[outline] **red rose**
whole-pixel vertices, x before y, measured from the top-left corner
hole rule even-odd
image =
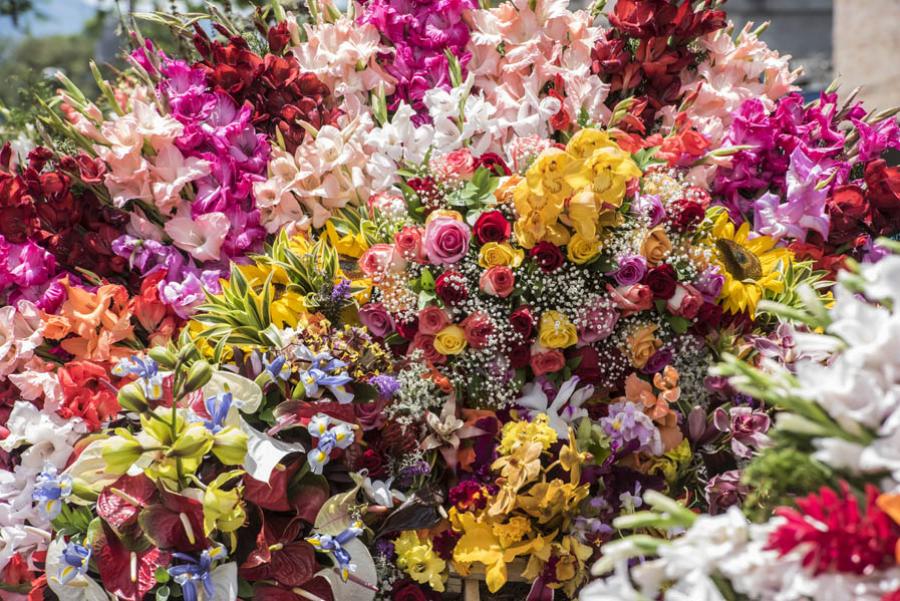
[[[450,323],[450,319],[444,310],[436,306],[433,305],[425,307],[419,311],[418,316],[419,331],[425,334],[434,336]]]
[[[413,340],[413,339],[418,331],[418,318],[414,318],[408,321],[396,321],[395,326],[397,333],[403,338],[407,340]]]
[[[645,277],[645,282],[653,294],[654,299],[660,299],[667,300],[673,296],[675,292],[677,283],[676,278],[676,273],[670,264],[662,264],[655,268],[651,269]]]
[[[530,343],[523,343],[512,350],[509,354],[510,366],[514,369],[519,369],[529,365],[531,354]]]
[[[422,237],[424,232],[423,228],[411,226],[406,226],[395,234],[394,240],[396,248],[400,251],[401,256],[406,260],[421,263],[425,263],[425,255],[422,243]]]
[[[670,222],[674,230],[683,232],[688,230],[701,221],[705,215],[705,211],[702,205],[691,200],[685,199],[681,199],[670,204],[668,210]]]
[[[446,362],[446,356],[437,351],[434,346],[434,341],[435,337],[431,335],[427,335],[420,332],[414,335],[412,348],[422,350],[424,353],[426,360],[434,364],[442,364]]]
[[[484,272],[479,281],[480,288],[484,293],[502,298],[508,297],[513,291],[515,283],[515,277],[511,268],[504,266],[493,266]]]
[[[460,302],[468,297],[468,287],[465,277],[460,273],[454,270],[448,270],[441,274],[435,281],[435,293],[446,305],[452,305]]]
[[[831,225],[829,233],[829,242],[838,245],[846,243],[858,234],[860,230],[860,224],[869,221],[869,214],[870,208],[862,189],[855,185],[844,185],[836,188],[825,204],[831,219]]]
[[[697,318],[692,330],[701,335],[705,335],[719,328],[723,315],[722,307],[715,303],[705,302],[699,309],[697,313]]]
[[[557,349],[553,349],[544,352],[536,353],[531,356],[530,363],[532,370],[536,376],[543,375],[550,373],[554,373],[565,367],[565,358],[561,351]]]
[[[484,348],[487,345],[489,337],[494,333],[494,326],[489,316],[483,312],[479,311],[470,315],[464,320],[460,324],[463,328],[466,340],[469,345],[476,349]]]
[[[551,273],[563,265],[565,259],[559,248],[555,244],[545,241],[540,241],[529,252],[530,258],[546,273]]]
[[[585,345],[574,350],[573,357],[577,359],[577,366],[574,371],[574,375],[577,375],[584,384],[599,384],[602,374],[600,367],[600,356],[596,349],[589,345]]]
[[[423,590],[415,582],[405,581],[398,585],[394,584],[392,595],[392,601],[428,601],[428,598]]]
[[[504,242],[508,240],[511,234],[511,226],[509,222],[500,211],[496,210],[484,211],[475,223],[474,228],[474,232],[475,236],[481,244],[485,244],[489,242]]]
[[[523,305],[514,310],[510,316],[509,320],[513,328],[525,341],[530,341],[533,337],[535,332],[534,323],[535,325],[534,317],[529,306]]]
[[[354,470],[357,471],[364,469],[368,470],[368,475],[372,478],[380,478],[386,475],[384,460],[380,453],[370,447],[366,449],[356,459],[354,463]]]
[[[476,169],[479,167],[483,167],[499,175],[509,176],[512,172],[500,155],[493,153],[485,153],[476,158]]]
[[[120,409],[115,390],[110,383],[106,370],[99,365],[87,360],[76,360],[68,363],[58,370],[58,378],[64,400],[57,412],[64,418],[81,417],[91,431],[99,430],[103,422],[116,415]]]

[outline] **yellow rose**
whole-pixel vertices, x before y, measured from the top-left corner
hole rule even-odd
[[[494,266],[506,266],[514,268],[520,266],[524,258],[524,251],[521,249],[515,249],[507,243],[489,242],[480,248],[479,257],[479,266],[485,269]]]
[[[640,254],[646,258],[647,262],[650,266],[655,266],[662,262],[668,255],[671,250],[672,245],[663,227],[659,225],[648,232],[641,245]]]
[[[581,130],[570,139],[566,147],[567,152],[577,159],[585,159],[591,156],[596,149],[609,146],[614,145],[605,131],[591,128],[587,128]]]
[[[463,328],[455,324],[451,324],[439,331],[434,340],[434,348],[440,353],[444,355],[457,355],[463,352],[467,345],[465,334]]]
[[[578,339],[577,329],[573,323],[563,313],[556,311],[548,311],[542,314],[539,325],[539,341],[542,346],[549,348],[566,348],[577,343]]]
[[[567,252],[568,259],[574,263],[579,265],[587,263],[598,255],[602,247],[600,241],[596,239],[587,239],[577,233],[568,241]]]
[[[655,336],[655,332],[659,326],[653,324],[648,324],[632,332],[627,338],[627,344],[626,353],[633,366],[638,369],[643,368],[652,355],[662,346],[662,342]]]
[[[449,217],[457,221],[464,221],[462,215],[458,211],[443,209],[439,209],[430,213],[426,219],[426,224],[432,220],[438,217]]]

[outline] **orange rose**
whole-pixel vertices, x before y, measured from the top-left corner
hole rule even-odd
[[[641,245],[640,251],[641,255],[645,257],[649,266],[655,266],[662,262],[668,255],[671,250],[672,245],[663,227],[658,225],[650,231],[644,239]]]
[[[648,324],[632,332],[627,338],[627,344],[626,353],[633,366],[638,369],[643,368],[652,355],[662,346],[662,342],[655,336],[655,332],[659,326],[653,324]]]

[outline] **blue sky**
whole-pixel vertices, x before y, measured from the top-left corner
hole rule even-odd
[[[36,36],[42,36],[54,34],[73,34],[82,31],[85,23],[94,15],[96,2],[87,0],[36,0],[34,4],[38,7],[39,11],[46,15],[46,19],[39,19],[29,14],[23,21],[18,30],[13,27],[11,19],[4,17],[0,18],[0,37],[21,36],[23,31],[29,31]]]

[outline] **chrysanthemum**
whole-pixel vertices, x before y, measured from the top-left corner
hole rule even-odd
[[[748,313],[753,315],[759,301],[767,291],[778,293],[783,290],[782,270],[792,258],[790,250],[775,247],[776,241],[767,235],[748,238],[750,227],[748,222],[744,222],[738,229],[724,211],[717,219],[713,228],[713,237],[716,249],[716,259],[725,278],[720,297],[726,310],[732,313]]]

